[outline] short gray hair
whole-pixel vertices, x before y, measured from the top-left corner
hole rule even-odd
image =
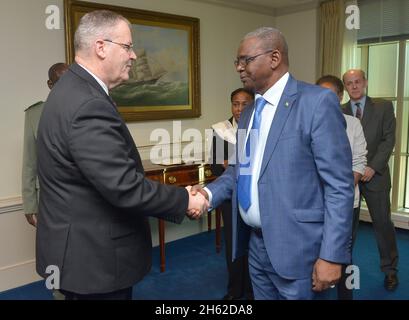
[[[123,21],[130,25],[129,21],[121,15],[111,11],[105,10],[97,10],[88,13],[83,16],[80,20],[80,22],[74,36],[74,48],[76,53],[79,51],[85,51],[89,49],[94,41],[99,38],[109,38],[111,33],[112,28],[116,26],[119,21]]]
[[[287,65],[289,64],[288,53],[288,46],[284,36],[281,31],[275,28],[269,27],[261,27],[251,32],[250,32],[244,36],[243,40],[250,38],[256,37],[262,41],[263,48],[266,50],[274,49],[278,49],[281,53]]]

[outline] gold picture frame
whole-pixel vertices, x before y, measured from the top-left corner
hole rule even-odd
[[[67,63],[72,63],[74,59],[74,34],[82,16],[91,11],[104,9],[119,13],[129,20],[131,24],[134,48],[137,58],[130,73],[130,80],[112,90],[111,94],[118,106],[118,110],[126,121],[139,121],[169,119],[192,118],[201,116],[200,91],[199,19],[195,18],[110,5],[70,0],[64,0],[66,57]]]

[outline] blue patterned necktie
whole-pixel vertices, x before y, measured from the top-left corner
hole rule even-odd
[[[251,170],[251,164],[254,159],[252,159],[251,155],[255,156],[254,155],[258,139],[251,139],[251,131],[247,137],[245,152],[246,152],[244,159],[249,159],[247,163],[240,163],[239,170],[240,170],[239,174],[237,187],[238,199],[240,205],[247,213],[247,211],[251,204],[251,181],[252,177],[250,174]],[[257,136],[259,136],[259,131],[261,123],[261,117],[262,111],[267,102],[263,97],[259,97],[256,102],[256,105],[251,130],[256,133]]]

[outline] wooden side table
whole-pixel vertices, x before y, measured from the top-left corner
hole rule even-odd
[[[144,160],[143,164],[145,171],[146,177],[164,184],[183,186],[207,183],[216,179],[209,164],[200,163],[190,164],[178,164],[166,166],[155,164],[148,160]],[[162,219],[158,219],[159,240],[160,252],[160,268],[161,272],[164,272],[166,263],[165,258],[165,221]],[[221,249],[221,211],[218,207],[216,210],[216,252],[219,253]],[[211,214],[208,214],[208,230],[210,233],[212,224],[211,221]]]

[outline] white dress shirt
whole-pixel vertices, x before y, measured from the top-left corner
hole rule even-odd
[[[80,64],[77,64],[80,66],[92,76],[100,85],[109,97],[109,93],[107,85],[100,79],[94,74],[89,70],[87,68]]]
[[[344,115],[347,125],[346,131],[351,148],[352,154],[352,170],[359,173],[363,175],[364,173],[367,162],[366,153],[367,155],[367,145],[361,123],[358,118],[348,115]],[[360,194],[358,185],[355,186],[354,208],[358,208]]]
[[[247,212],[239,206],[239,210],[242,218],[245,223],[250,226],[260,228],[261,226],[258,191],[258,183],[262,161],[267,140],[270,129],[277,107],[289,78],[289,73],[287,72],[270,88],[264,93],[263,97],[267,102],[262,112],[259,136],[259,139],[255,150],[254,159],[252,159],[251,186],[251,204]],[[251,120],[250,118],[249,127],[251,129],[254,116],[254,111]],[[255,101],[261,96],[256,93]],[[248,130],[247,139],[250,131]]]
[[[251,164],[252,171],[251,172],[252,177],[251,184],[251,204],[247,212],[239,206],[240,215],[246,224],[253,227],[260,228],[261,226],[258,191],[258,183],[261,166],[267,140],[270,129],[277,107],[289,78],[289,73],[287,72],[270,88],[264,93],[263,97],[267,102],[262,112],[258,143]],[[209,202],[212,206],[212,193],[206,186],[205,189],[209,197]],[[250,129],[252,126],[254,115],[254,110],[248,126]],[[255,101],[262,95],[256,94]],[[250,132],[248,129],[246,140]],[[208,209],[212,211],[212,207]]]

